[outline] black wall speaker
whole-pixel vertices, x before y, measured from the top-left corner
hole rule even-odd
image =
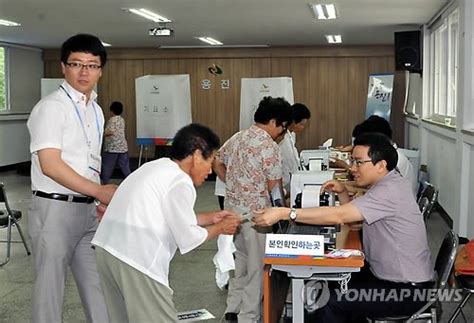
[[[404,31],[402,32],[395,32],[395,64],[396,70],[406,70],[416,72],[421,72],[422,66],[421,41],[420,43],[421,31]]]

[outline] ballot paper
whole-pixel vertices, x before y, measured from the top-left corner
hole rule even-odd
[[[321,186],[317,185],[312,185],[310,186],[305,186],[303,189],[302,194],[301,207],[304,208],[319,207],[320,205],[320,192]]]
[[[241,223],[247,222],[252,220],[253,216],[254,216],[252,212],[246,212],[240,215],[240,219]]]
[[[351,256],[364,256],[363,252],[359,250],[353,249],[333,249],[332,251],[327,254],[325,254],[325,257],[330,258],[347,258]]]

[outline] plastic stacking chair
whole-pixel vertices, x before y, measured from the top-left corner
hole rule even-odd
[[[427,220],[429,217],[433,209],[433,207],[436,203],[438,198],[438,190],[431,184],[427,182],[425,182],[425,187],[421,194],[419,199],[418,202],[419,207],[424,219]]]
[[[446,235],[438,252],[434,268],[437,276],[436,282],[433,288],[437,288],[439,291],[438,296],[443,294],[442,290],[447,287],[448,279],[453,268],[459,242],[457,234],[451,230]],[[391,322],[412,322],[416,320],[429,320],[434,323],[438,322],[438,309],[441,305],[437,297],[436,296],[430,300],[415,313],[410,316],[398,316],[369,318],[369,321],[374,323]]]
[[[21,211],[11,209],[8,202],[5,190],[5,187],[3,183],[0,183],[0,203],[3,203],[5,205],[5,209],[0,211],[0,228],[7,228],[7,240],[5,241],[7,245],[6,250],[6,257],[0,264],[2,266],[8,263],[10,259],[11,243],[15,242],[11,240],[11,232],[12,226],[16,226],[20,235],[28,256],[31,253],[26,243],[23,233],[19,224],[19,220],[21,219],[22,215]]]
[[[474,270],[472,270],[472,264],[466,250],[467,246],[463,246],[459,250],[455,264],[455,276],[456,282],[459,287],[463,289],[464,295],[450,318],[448,322],[450,323],[454,323],[459,314],[461,314],[464,320],[464,322],[469,323],[465,316],[462,310],[465,305],[468,301],[470,297],[474,294]],[[460,244],[464,245],[469,243],[469,239],[460,237]],[[466,268],[466,260],[471,266]],[[470,244],[474,243],[471,240]]]

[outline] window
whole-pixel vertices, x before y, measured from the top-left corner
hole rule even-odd
[[[430,53],[429,60],[429,94],[427,108],[423,115],[434,121],[441,122],[450,126],[455,126],[456,120],[458,78],[459,44],[459,15],[457,9],[441,17],[437,24],[431,27],[431,32],[429,36],[429,49]]]
[[[6,69],[6,50],[4,47],[0,47],[0,112],[6,110],[8,101],[7,96],[7,87],[6,74],[7,76]]]

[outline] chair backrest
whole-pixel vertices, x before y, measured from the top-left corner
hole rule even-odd
[[[430,202],[428,198],[427,197],[423,197],[418,201],[418,205],[421,213],[424,219],[426,220],[427,216],[428,218],[430,208],[429,206]]]
[[[425,187],[422,192],[420,196],[418,202],[419,207],[420,205],[420,212],[424,202],[425,204],[424,200],[428,200],[429,203],[426,211],[426,215],[429,215],[433,207],[436,203],[438,198],[438,191],[435,186],[428,182],[425,182],[424,185]]]
[[[11,213],[11,209],[10,209],[6,195],[5,188],[4,184],[0,182],[0,203],[4,203],[5,205],[5,207],[8,213]]]
[[[451,229],[446,235],[442,243],[436,258],[435,265],[434,269],[437,274],[437,287],[441,289],[445,287],[447,283],[456,258],[457,250],[459,243],[459,239],[457,234]]]

